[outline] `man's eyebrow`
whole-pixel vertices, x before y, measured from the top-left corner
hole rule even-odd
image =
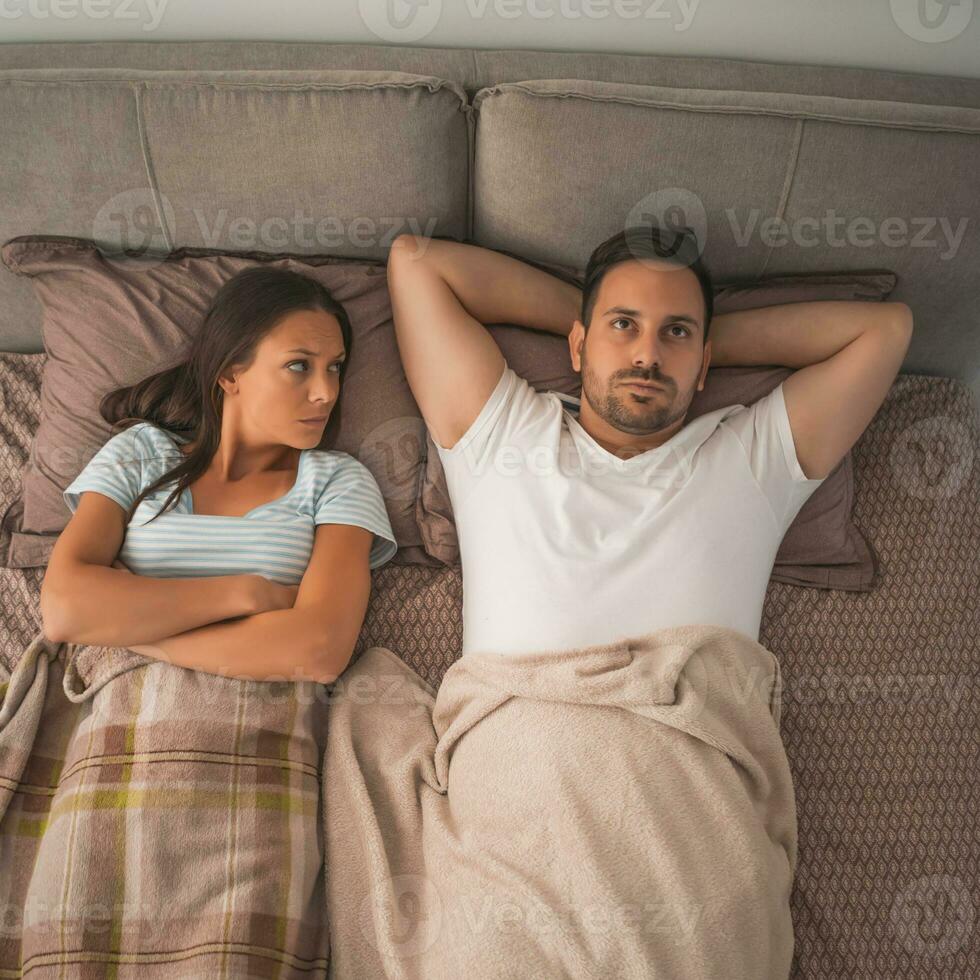
[[[664,322],[669,321],[675,322],[680,321],[688,323],[695,327],[701,328],[698,320],[686,314],[671,314],[664,317]],[[623,315],[636,317],[642,315],[640,310],[615,306],[604,312],[603,316],[613,313],[618,313]]]
[[[287,353],[296,352],[313,356],[317,356],[317,352],[303,348],[295,348],[287,351]],[[346,358],[346,352],[342,351],[332,356],[335,358]]]

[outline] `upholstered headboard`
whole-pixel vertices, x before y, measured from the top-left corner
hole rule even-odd
[[[960,378],[980,401],[980,307],[975,296],[980,254],[980,80],[709,59],[334,44],[112,42],[0,45],[0,243],[18,235],[49,234],[91,238],[107,246],[161,250],[187,245],[243,250],[382,257],[399,230],[457,237],[556,263],[583,264],[593,246],[631,220],[680,218],[700,231],[706,263],[718,282],[793,272],[886,269],[898,274],[893,296],[912,307],[917,328],[903,371]],[[39,310],[28,282],[0,268],[0,350],[41,351]]]

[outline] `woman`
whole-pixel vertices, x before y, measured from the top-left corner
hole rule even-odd
[[[99,409],[105,421],[126,426],[100,449],[63,495],[73,515],[54,547],[40,594],[43,630],[50,641],[123,647],[181,666],[256,680],[289,679],[331,683],[347,666],[366,613],[373,569],[390,560],[397,548],[379,488],[368,468],[347,453],[317,449],[336,407],[353,337],[347,314],[321,283],[292,271],[258,266],[239,273],[219,290],[184,362],[104,396]]]

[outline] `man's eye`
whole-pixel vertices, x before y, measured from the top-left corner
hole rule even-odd
[[[628,319],[624,318],[618,318],[611,322],[614,326],[617,323],[625,323],[629,325],[632,322]]]
[[[684,330],[685,334],[690,334],[690,330],[687,328],[679,324],[674,324],[670,329],[680,329]]]

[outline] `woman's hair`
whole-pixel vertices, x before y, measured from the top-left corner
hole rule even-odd
[[[341,382],[349,362],[352,344],[351,324],[344,308],[321,283],[303,274],[280,268],[258,266],[239,272],[218,290],[200,328],[189,344],[188,352],[180,362],[137,383],[111,391],[103,397],[98,408],[103,418],[121,431],[145,421],[194,440],[191,451],[184,460],[141,491],[125,516],[128,525],[141,499],[175,479],[177,484],[154,518],[176,504],[184,489],[205,473],[220,443],[223,392],[217,378],[231,365],[252,365],[258,343],[283,317],[295,311],[321,310],[335,316],[341,328],[346,356],[340,367]],[[339,421],[340,401],[336,402],[323,436],[332,444]]]
[[[713,287],[709,272],[701,259],[696,237],[690,228],[661,228],[654,225],[636,225],[628,227],[597,246],[588,260],[583,288],[581,322],[587,332],[601,281],[610,268],[619,263],[637,259],[660,259],[681,267],[689,267],[698,279],[705,307],[703,344],[707,343],[713,312]]]

